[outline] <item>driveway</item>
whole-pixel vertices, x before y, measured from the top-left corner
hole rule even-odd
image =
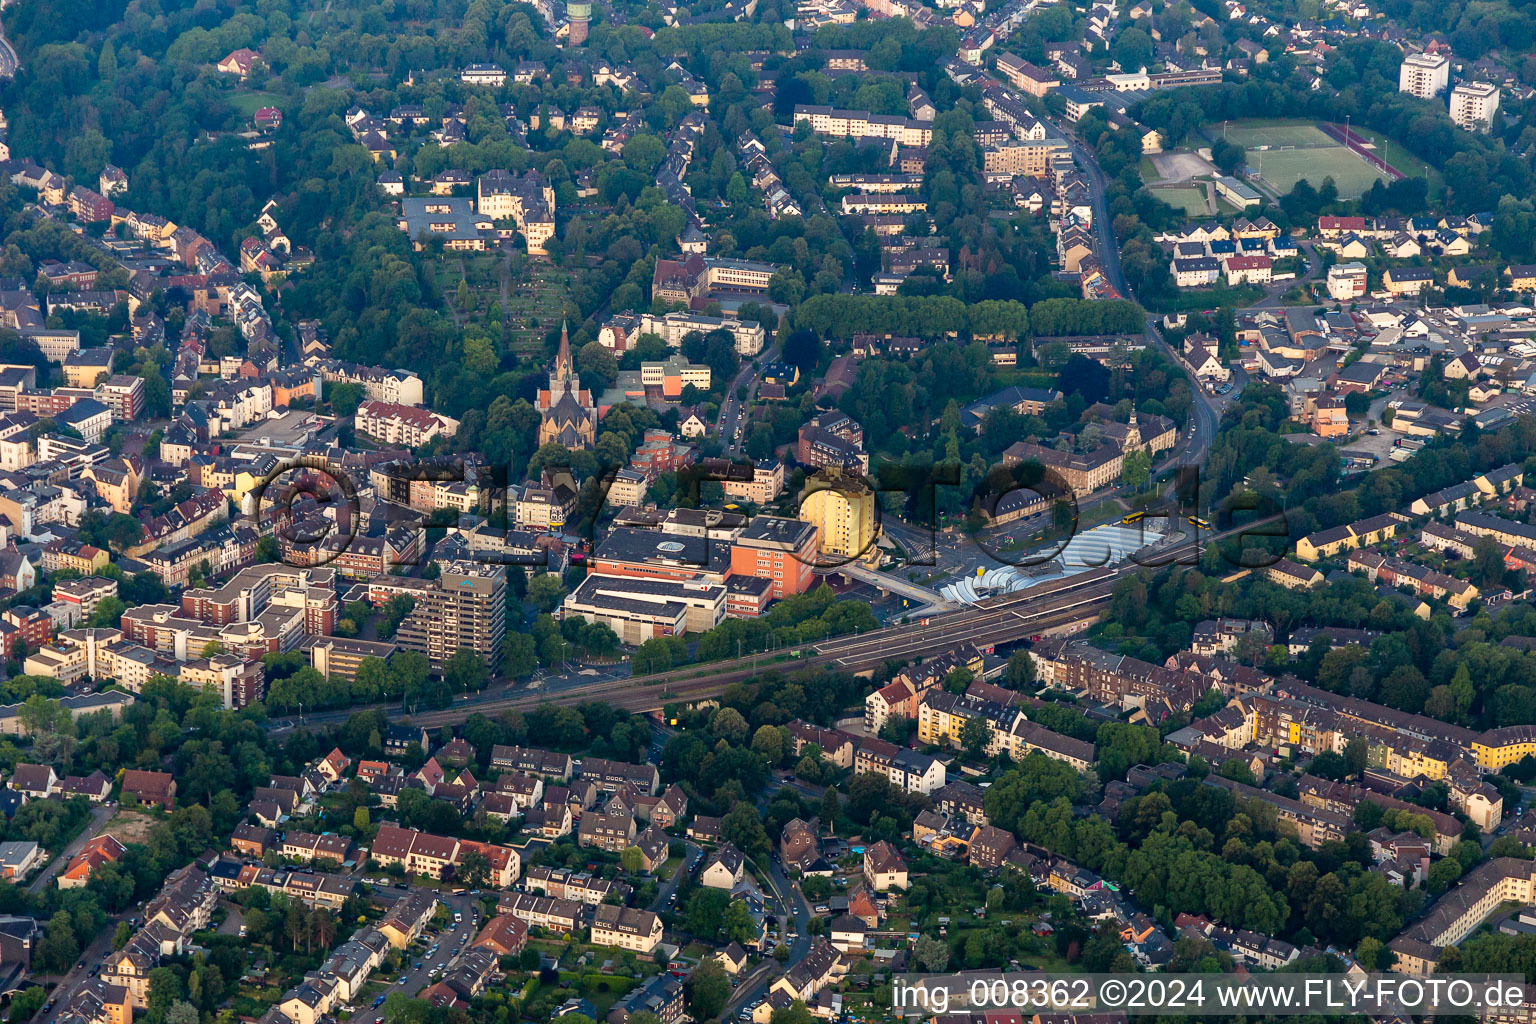
[[[116,814],[117,806],[92,806],[90,822],[77,838],[69,844],[45,867],[28,887],[28,893],[36,894],[43,891],[57,874],[64,869],[92,838],[98,835],[104,826]]]
[[[1302,287],[1323,275],[1325,269],[1321,259],[1312,242],[1303,240],[1297,244],[1302,256],[1307,262],[1307,270],[1294,280],[1276,281],[1264,287],[1265,293],[1261,299],[1243,308],[1247,310],[1272,309],[1280,309],[1290,305],[1313,305],[1288,301],[1285,297],[1293,288]]]
[[[227,912],[225,918],[216,930],[216,934],[225,935],[239,935],[244,925],[243,912],[239,905],[228,901],[221,901]]]

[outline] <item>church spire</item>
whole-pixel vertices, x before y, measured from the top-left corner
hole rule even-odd
[[[555,362],[555,377],[560,380],[571,376],[573,372],[573,365],[568,334],[568,321],[563,319],[561,338]]]

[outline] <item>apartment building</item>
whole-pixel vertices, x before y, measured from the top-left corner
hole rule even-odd
[[[108,577],[86,576],[61,581],[55,584],[53,591],[54,602],[65,604],[72,608],[74,621],[81,622],[90,617],[99,602],[108,597],[116,597],[118,593],[118,581]]]
[[[876,892],[884,892],[893,889],[905,890],[908,886],[908,871],[906,862],[897,849],[889,841],[881,840],[869,846],[865,851],[863,861],[863,874],[866,881]]]
[[[400,445],[413,448],[419,447],[438,436],[452,437],[458,430],[458,421],[418,407],[367,400],[358,407],[355,418],[355,430],[387,445]]]
[[[1088,453],[1061,452],[1056,449],[1020,441],[1016,442],[1004,451],[1005,466],[1012,466],[1024,461],[1035,461],[1058,475],[1077,495],[1085,495],[1119,480],[1122,472],[1124,455],[1120,448],[1113,444],[1105,444]]]
[[[537,171],[530,170],[521,175],[514,175],[504,170],[491,170],[480,176],[477,182],[477,210],[480,215],[495,220],[512,219],[526,240],[528,252],[534,255],[546,255],[546,244],[555,232],[556,194],[551,184]]]
[[[646,955],[650,954],[661,942],[663,935],[663,926],[660,917],[648,911],[609,905],[603,905],[596,908],[591,929],[590,940],[595,945],[613,946]]]
[[[228,654],[216,654],[211,657],[184,662],[180,666],[179,681],[185,685],[218,695],[225,709],[235,710],[260,702],[266,696],[265,676],[262,662]]]
[[[570,900],[594,906],[600,905],[608,901],[610,897],[621,900],[627,898],[632,891],[631,887],[622,882],[600,878],[587,872],[579,872],[572,869],[540,865],[528,868],[524,880],[524,885],[529,891],[554,898]]]
[[[1401,62],[1399,74],[1399,91],[1408,93],[1418,98],[1427,100],[1432,99],[1446,89],[1449,81],[1450,61],[1446,56],[1438,54],[1418,53],[1409,55]]]
[[[1366,265],[1358,262],[1348,262],[1335,265],[1329,268],[1327,276],[1327,287],[1330,297],[1339,301],[1350,301],[1366,294],[1368,277]]]
[[[390,823],[383,823],[369,851],[369,856],[383,865],[400,864],[408,874],[420,874],[439,880],[467,854],[476,854],[485,859],[489,866],[492,884],[499,888],[509,887],[521,873],[520,855],[514,849],[405,829]]]
[[[771,581],[773,598],[778,599],[806,592],[813,584],[813,567],[817,558],[818,532],[814,525],[791,519],[758,515],[732,545],[730,552],[730,574],[755,577]]]
[[[530,775],[557,779],[563,782],[572,776],[572,760],[569,755],[541,749],[499,744],[492,747],[491,767],[497,770],[521,772]]]
[[[655,766],[649,763],[636,764],[597,757],[585,757],[575,769],[575,779],[588,781],[604,792],[616,793],[630,786],[640,793],[649,796],[654,795],[659,787],[659,774]]]
[[[1480,926],[1485,919],[1503,904],[1536,905],[1536,867],[1531,862],[1514,858],[1497,858],[1478,865],[1432,906],[1428,913],[1416,921],[1387,945],[1396,955],[1396,971],[1422,976],[1433,972],[1445,947],[1458,944]]]
[[[593,847],[612,853],[621,852],[633,844],[637,833],[635,817],[626,810],[610,813],[587,812],[582,814],[578,827],[578,845],[582,847]]]
[[[819,552],[834,559],[878,557],[875,546],[879,531],[876,516],[876,496],[872,488],[859,477],[846,476],[839,470],[826,466],[806,482],[798,512],[798,519],[816,526]]]
[[[331,360],[319,363],[316,367],[323,383],[355,383],[363,387],[366,398],[387,403],[418,406],[425,400],[422,379],[408,371],[387,369]]]
[[[1061,83],[1059,75],[1043,69],[1010,53],[1005,52],[999,54],[996,59],[996,70],[1017,88],[1037,97],[1042,97],[1052,88],[1058,87]]]
[[[642,314],[639,321],[639,334],[657,334],[672,348],[679,348],[687,334],[695,332],[706,335],[722,329],[731,335],[737,353],[745,358],[756,357],[762,350],[765,339],[764,329],[759,322],[739,319],[732,316],[711,317],[687,312],[674,311],[661,316],[648,313]]]
[[[907,215],[924,212],[927,208],[927,201],[918,195],[899,193],[884,194],[880,193],[847,194],[841,201],[841,212],[846,216],[873,215]]]
[[[436,670],[463,646],[480,653],[492,672],[500,662],[502,640],[506,630],[505,569],[500,566],[463,560],[446,565],[437,580],[381,576],[369,582],[369,601],[379,606],[398,593],[410,596],[416,604],[401,624],[394,640],[400,648],[426,654]]]
[[[1469,604],[1479,596],[1479,589],[1469,582],[1408,562],[1383,556],[1372,548],[1350,552],[1348,567],[1351,571],[1362,571],[1373,581],[1379,581],[1389,586],[1406,587],[1422,597],[1444,601],[1458,612],[1465,612]]]
[[[726,496],[743,500],[755,504],[762,505],[774,500],[783,491],[785,475],[783,463],[776,459],[764,459],[754,463],[752,480],[726,480],[721,483]]]
[[[1486,133],[1490,131],[1500,103],[1500,91],[1497,86],[1487,82],[1465,82],[1457,85],[1450,91],[1449,112],[1454,123],[1467,130]]]
[[[1039,178],[1047,176],[1054,156],[1060,152],[1059,146],[1050,142],[1033,140],[1009,140],[998,145],[986,147],[982,152],[984,173],[991,175],[1021,176]]]
[[[872,114],[867,111],[838,109],[827,106],[796,104],[793,115],[795,124],[808,123],[815,134],[840,138],[874,138],[891,139],[903,146],[927,147],[932,142],[932,123],[902,117]]]
[[[576,931],[584,917],[584,905],[573,900],[535,895],[528,893],[504,893],[498,901],[498,914],[509,914],[522,920],[532,927],[542,927],[558,934],[570,934]]]

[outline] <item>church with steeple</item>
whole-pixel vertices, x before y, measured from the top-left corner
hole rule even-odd
[[[560,344],[549,380],[549,388],[538,391],[537,402],[541,417],[538,440],[539,445],[554,442],[571,449],[590,449],[594,447],[598,415],[591,392],[581,388],[579,376],[575,373],[568,334],[567,325],[563,322]]]

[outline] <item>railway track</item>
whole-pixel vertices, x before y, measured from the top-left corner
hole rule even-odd
[[[542,705],[573,706],[596,700],[636,713],[658,710],[671,702],[685,703],[717,696],[731,684],[751,680],[769,669],[792,672],[804,668],[827,668],[852,671],[874,668],[888,659],[903,657],[899,652],[888,647],[855,656],[827,654],[816,654],[791,661],[725,669],[683,681],[647,683],[645,678],[613,680],[552,695],[533,694],[470,707],[456,707],[417,713],[409,720],[429,728],[457,724],[475,712],[492,715],[508,711],[530,711]],[[1071,609],[1033,616],[1014,617],[1016,621],[993,624],[982,638],[990,645],[1010,643],[1088,617],[1081,603]],[[942,643],[947,647],[971,640],[945,638]],[[931,653],[934,641],[913,645]],[[1108,600],[1108,589],[1094,599],[1096,604]]]
[[[889,660],[909,660],[943,652],[964,643],[987,647],[1017,642],[1096,615],[1109,600],[1118,581],[1143,567],[1135,562],[1115,567],[1103,567],[987,599],[966,609],[863,634],[822,641],[803,650],[803,656],[785,660],[762,655],[706,665],[692,665],[647,676],[612,679],[576,686],[559,693],[526,692],[511,696],[472,700],[451,707],[410,714],[410,721],[432,728],[459,723],[476,712],[492,716],[511,710],[527,711],[546,704],[568,707],[598,700],[635,713],[656,710],[668,703],[699,700],[719,695],[728,685],[749,680],[767,670],[794,671],[804,667],[856,672],[872,669]],[[303,723],[290,723],[278,728],[314,728],[338,723],[364,707],[312,715]],[[1194,552],[1197,544],[1192,538],[1155,552],[1160,565]],[[1207,543],[1245,532],[1253,533],[1264,521],[1210,534]],[[398,715],[398,706],[384,709]]]

